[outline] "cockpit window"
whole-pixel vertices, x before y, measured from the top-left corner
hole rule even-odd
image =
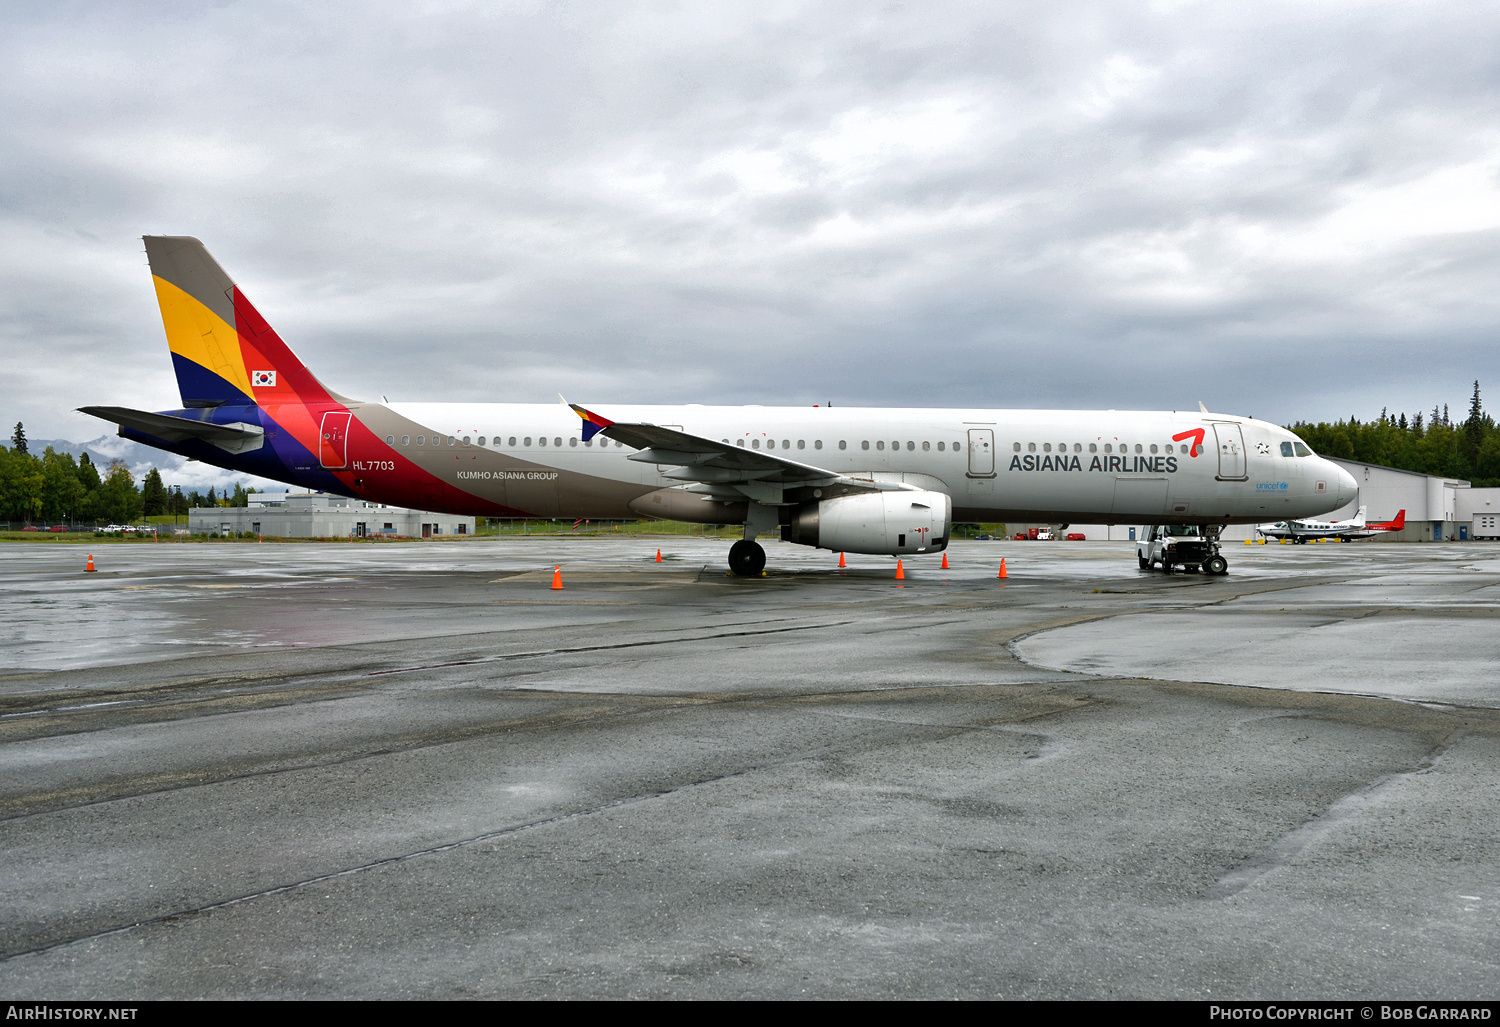
[[[1301,442],[1296,442],[1294,445],[1297,457],[1305,457],[1313,455],[1310,449]]]
[[[1287,440],[1280,443],[1280,454],[1284,457],[1293,457],[1293,444]]]

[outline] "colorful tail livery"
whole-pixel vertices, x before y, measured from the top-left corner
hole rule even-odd
[[[475,514],[510,514],[509,508],[470,494],[405,458],[394,446],[394,428],[410,426],[381,404],[360,404],[328,390],[287,346],[203,246],[193,237],[147,236],[144,241],[184,409],[155,413],[112,407],[80,408],[121,425],[121,436],[222,466],[319,490],[395,504]]]
[[[332,406],[343,401],[326,390],[296,357],[197,239],[189,237],[147,237],[144,241],[184,407],[189,409],[292,403]]]

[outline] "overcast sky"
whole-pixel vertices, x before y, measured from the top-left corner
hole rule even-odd
[[[25,422],[32,437],[94,438],[109,426],[70,411],[85,402],[165,409],[180,403],[139,236],[154,233],[198,235],[293,348],[333,388],[355,397],[436,400],[627,402],[1158,408],[1208,407],[1285,422],[1464,404],[1477,377],[1500,408],[1500,116],[1500,5],[1416,3],[693,3],[673,4],[7,3],[0,32],[0,423]]]

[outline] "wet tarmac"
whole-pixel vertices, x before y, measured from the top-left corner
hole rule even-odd
[[[1128,543],[956,543],[947,573],[922,557],[895,583],[889,563],[770,544],[767,578],[729,579],[723,541],[656,540],[508,540],[400,544],[130,545],[96,549],[93,575],[73,545],[0,545],[0,986],[11,997],[644,997],[1495,998],[1500,991],[1500,545],[1227,546],[1228,578],[1138,571]]]

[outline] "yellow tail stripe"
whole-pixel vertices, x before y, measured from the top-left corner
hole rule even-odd
[[[170,351],[194,362],[218,375],[248,396],[253,395],[236,329],[183,290],[159,277],[153,277]]]

